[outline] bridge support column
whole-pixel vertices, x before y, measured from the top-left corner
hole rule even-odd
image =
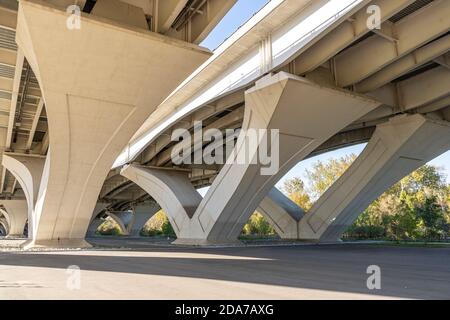
[[[354,121],[378,106],[378,102],[345,91],[322,87],[305,79],[281,72],[275,75],[270,75],[257,82],[255,87],[246,92],[245,101],[246,105],[242,130],[235,148],[234,160],[224,166],[214,181],[191,221],[201,225],[202,234],[194,234],[188,238],[177,239],[177,243],[190,243],[195,244],[236,242],[246,222],[278,180],[283,176],[295,165],[332,136]],[[262,138],[248,150],[244,145],[251,140],[255,130],[268,130],[269,137],[272,130],[279,130],[279,143],[273,142],[268,148]],[[272,157],[271,170],[260,161],[259,155],[265,152],[261,150],[269,150]],[[246,163],[242,164],[239,159],[251,159]]]
[[[88,228],[88,230],[86,236],[89,237],[94,237],[96,234],[97,229],[104,223],[104,220],[97,216],[91,222]]]
[[[45,159],[44,157],[31,155],[21,155],[4,153],[3,157],[2,164],[18,181],[25,195],[28,209],[28,238],[32,239],[33,237],[35,224],[35,216],[34,212],[41,180]]]
[[[243,128],[236,144],[234,158],[222,168],[203,200],[198,194],[186,178],[182,185],[186,192],[178,192],[179,187],[170,181],[173,177],[147,169],[141,169],[131,166],[123,170],[122,174],[139,185],[156,199],[166,212],[165,207],[175,206],[172,211],[178,219],[174,225],[178,238],[175,243],[201,245],[231,243],[235,242],[249,218],[276,182],[295,165],[333,135],[378,106],[378,102],[348,92],[323,87],[304,79],[282,72],[276,75],[269,75],[258,82],[254,88],[246,92],[246,105]],[[254,140],[255,129],[259,134],[261,129],[279,129],[279,135],[268,132],[269,138],[279,137],[279,141],[273,140],[266,146],[263,135]],[[271,168],[264,167],[258,155],[265,147],[272,156]],[[159,200],[155,197],[165,197],[170,194],[170,200],[163,199]],[[256,142],[246,148],[247,141]],[[186,209],[186,199],[190,213]]]
[[[378,126],[366,148],[349,168],[320,198],[299,223],[300,239],[326,242],[332,242],[337,240],[366,208],[387,189],[402,178],[434,158],[450,149],[450,122],[429,119],[419,114],[410,116],[402,115],[392,119],[387,123]]]
[[[6,218],[5,219],[1,218],[0,221],[0,235],[1,237],[5,237],[8,233],[8,224]]]
[[[133,164],[123,168],[121,174],[138,185],[152,196],[166,214],[178,238],[188,235],[194,232],[201,232],[201,230],[196,230],[191,226],[190,219],[194,214],[202,199],[201,195],[197,191],[188,179],[188,175],[184,172],[174,171],[162,169],[150,169]]]
[[[9,228],[8,232],[7,237],[17,237],[21,238],[24,237],[24,233],[26,224],[28,219],[28,208],[27,201],[23,200],[0,200],[0,204],[4,206],[6,212],[5,216],[7,220]]]
[[[133,207],[133,220],[130,228],[129,235],[133,237],[140,237],[140,232],[145,225],[161,208],[157,203],[151,203],[146,205],[140,205]]]
[[[120,231],[124,236],[128,236],[129,234],[129,229],[131,225],[133,217],[132,218],[132,214],[130,211],[118,212],[113,212],[107,211],[106,214],[113,220],[114,220],[119,227]]]
[[[287,197],[275,187],[273,187],[259,205],[256,211],[264,216],[282,239],[298,239],[299,237],[298,223],[305,213],[299,206]]]
[[[27,247],[40,246],[61,247],[89,247],[84,240],[101,187],[111,167],[134,133],[162,101],[191,73],[210,56],[209,52],[194,45],[175,40],[132,26],[128,27],[110,20],[93,16],[80,16],[80,29],[70,30],[67,26],[67,12],[39,1],[23,0],[19,4],[16,40],[31,66],[39,82],[45,102],[48,119],[50,145],[43,173],[38,205],[36,209],[36,222],[34,240]]]
[[[100,213],[104,211],[108,206],[110,204],[102,202],[98,202],[95,206],[91,221],[88,228],[86,236],[91,237],[95,236],[95,234],[98,228],[98,227],[105,221],[100,218]]]

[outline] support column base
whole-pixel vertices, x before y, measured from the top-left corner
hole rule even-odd
[[[5,236],[5,239],[27,239],[27,237],[22,234],[18,234],[14,235],[9,234]]]
[[[30,240],[26,242],[21,247],[26,250],[31,249],[53,249],[51,248],[58,249],[77,249],[92,248],[92,245],[84,239],[61,239],[57,240]]]
[[[236,239],[237,240],[217,240],[199,239],[179,238],[172,242],[172,244],[176,245],[185,246],[203,246],[201,247],[210,246],[238,246],[243,244],[242,242]]]

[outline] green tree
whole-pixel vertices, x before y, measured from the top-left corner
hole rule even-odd
[[[167,216],[163,210],[160,210],[148,221],[141,232],[141,235],[146,236],[166,236],[175,237],[176,235],[173,229]]]
[[[353,162],[356,158],[356,155],[352,154],[351,155],[343,157],[336,159],[330,159],[326,162],[318,161],[312,165],[312,169],[306,170],[306,174],[309,185],[309,194],[312,199],[317,199],[340,177],[348,168]]]
[[[356,220],[346,233],[346,237],[357,238],[387,238],[397,240],[432,239],[440,239],[448,237],[450,217],[450,188],[446,183],[446,178],[439,168],[429,165],[425,165],[404,178],[387,190],[366,209]],[[283,189],[292,200],[307,210],[311,207],[313,200],[317,200],[347,169],[357,157],[352,155],[336,159],[330,159],[326,161],[317,161],[310,169],[306,171],[307,185],[299,178],[291,179],[285,182]]]
[[[302,208],[302,209],[307,210],[311,208],[311,200],[309,194],[306,192],[304,182],[300,178],[296,177],[285,181],[284,184],[283,189],[290,199]]]
[[[242,231],[242,235],[246,235],[267,236],[271,236],[276,234],[275,230],[271,227],[268,221],[259,213],[255,212],[250,218],[248,222],[244,227]]]

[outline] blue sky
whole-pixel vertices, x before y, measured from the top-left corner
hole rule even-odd
[[[216,49],[220,44],[230,36],[242,25],[247,21],[266,4],[270,1],[268,0],[238,0],[234,6],[227,14],[218,25],[201,44],[203,46],[212,50]]]
[[[270,1],[268,0],[238,0],[234,7],[229,12],[218,25],[209,36],[205,39],[201,45],[210,49],[213,50],[219,46],[222,42],[230,36],[243,24],[249,19],[266,4]],[[319,160],[324,161],[331,158],[338,158],[353,153],[357,155],[361,153],[365,145],[363,144],[345,148],[302,161],[296,166],[284,177],[280,181],[276,186],[281,187],[286,179],[296,177],[305,178],[305,170],[311,167],[313,163]],[[431,164],[442,168],[447,175],[447,180],[450,184],[450,151],[446,153],[430,162]]]

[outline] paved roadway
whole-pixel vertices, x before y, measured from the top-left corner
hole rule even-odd
[[[6,251],[0,252],[0,299],[158,299],[312,299],[443,298],[450,299],[450,248],[406,248],[375,245],[353,245],[291,246],[215,248],[178,248],[155,245],[145,248],[137,246],[133,249],[118,249],[47,252],[30,252]],[[366,270],[369,265],[378,265],[381,269],[381,290],[368,290],[366,286],[367,277]],[[74,264],[81,268],[80,289],[70,290],[77,283],[66,268]],[[134,244],[128,240],[127,245]]]

